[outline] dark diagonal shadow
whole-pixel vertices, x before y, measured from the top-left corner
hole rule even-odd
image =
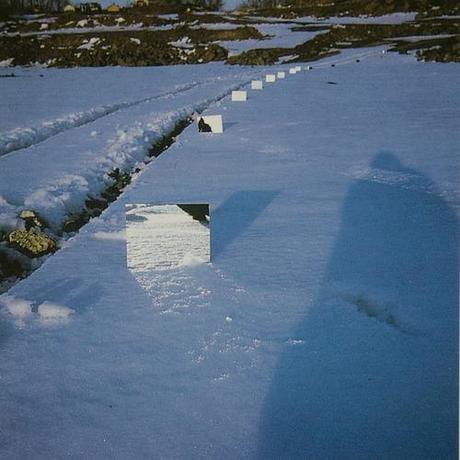
[[[278,191],[240,191],[233,194],[221,205],[216,209],[211,211],[211,256],[213,260],[226,250],[227,246],[240,235],[245,232],[277,195]]]
[[[225,122],[224,125],[224,131],[227,131],[233,128],[233,126],[239,125],[238,124],[238,122]]]
[[[392,153],[380,153],[373,159],[369,173],[352,184],[344,201],[341,226],[318,297],[306,309],[307,313],[292,332],[292,336],[303,340],[302,344],[284,347],[278,360],[260,420],[258,459],[334,459],[457,458],[458,422],[458,225],[455,213],[427,177],[402,165]]]

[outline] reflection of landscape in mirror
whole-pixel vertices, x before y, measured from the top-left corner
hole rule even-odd
[[[146,204],[131,204],[126,206],[127,263],[130,270],[135,271],[158,270],[172,269],[177,267],[205,263],[210,261],[209,205],[205,204],[152,205]]]

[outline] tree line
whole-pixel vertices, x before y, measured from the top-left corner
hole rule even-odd
[[[60,11],[70,2],[67,0],[0,0],[0,12],[18,13],[32,11],[38,9],[45,11]]]

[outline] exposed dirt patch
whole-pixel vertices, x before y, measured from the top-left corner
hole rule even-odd
[[[451,34],[460,34],[460,20],[437,20],[435,21],[413,22],[396,25],[362,24],[334,25],[328,32],[320,34],[302,44],[292,48],[276,48],[251,50],[236,56],[231,57],[226,61],[231,64],[256,65],[268,65],[276,63],[281,57],[294,55],[298,56],[289,62],[298,62],[313,61],[328,56],[339,53],[340,49],[366,47],[380,45],[386,43],[388,39],[396,37]],[[437,40],[435,45],[441,47],[434,54],[442,62],[453,61],[458,63],[458,35],[457,37]],[[427,41],[417,42],[411,47],[404,48],[400,43],[394,49],[405,53],[409,49],[426,48]],[[417,55],[420,59],[429,57],[430,53],[421,53]]]
[[[297,56],[290,61],[311,61],[335,54],[346,48],[381,45],[391,38],[424,35],[460,34],[458,19],[446,19],[432,16],[456,12],[460,6],[448,0],[432,9],[423,2],[368,2],[349,0],[336,5],[311,2],[310,7],[284,8],[254,10],[252,15],[222,15],[210,13],[196,14],[182,9],[167,17],[160,17],[152,11],[144,9],[128,9],[116,14],[104,14],[85,16],[78,14],[63,14],[34,21],[20,19],[3,23],[3,30],[9,32],[0,36],[0,60],[13,59],[12,65],[41,64],[60,67],[121,65],[126,66],[137,66],[193,64],[227,60],[228,64],[255,65],[272,65],[287,56]],[[258,48],[227,58],[229,53],[215,42],[248,39],[262,40],[266,37],[250,24],[260,21],[260,15],[293,18],[291,32],[324,31],[307,42],[292,48]],[[415,5],[420,13],[418,21],[393,25],[365,24],[330,25],[326,24],[299,24],[293,19],[310,13],[321,16],[334,15],[383,14],[395,11],[414,11]],[[403,53],[418,48],[417,58],[444,62],[458,62],[458,49],[456,39],[433,42],[429,47],[420,42],[416,45],[405,46],[402,40],[395,43],[395,49]],[[228,24],[231,28],[207,28],[206,24]],[[13,29],[23,34],[10,34]]]
[[[285,19],[294,19],[299,17],[312,16],[320,17],[341,16],[348,16],[371,15],[375,16],[388,14],[396,12],[418,12],[422,16],[431,16],[452,15],[460,13],[460,3],[456,0],[436,0],[432,1],[424,0],[349,0],[335,1],[313,0],[309,1],[301,0],[293,0],[289,2],[290,6],[258,9],[248,9],[244,11],[248,14],[256,14],[260,16],[284,18]]]
[[[276,63],[282,56],[289,55],[294,53],[294,48],[261,48],[247,51],[235,56],[232,56],[227,59],[227,63],[231,64],[246,65],[271,65]]]
[[[80,33],[21,36],[0,36],[0,61],[13,58],[13,65],[25,65],[36,63],[59,67],[124,65],[125,66],[139,66],[204,63],[225,60],[228,53],[224,48],[212,42],[233,40],[262,39],[263,35],[253,27],[244,26],[229,30],[214,30],[181,26],[170,30],[154,31],[149,30],[109,32],[103,32],[99,30],[89,33]]]
[[[426,40],[422,40],[414,42],[398,42],[394,49],[402,53],[407,53],[414,50],[417,50],[416,55],[418,60],[441,62],[460,62],[460,36],[450,37]]]

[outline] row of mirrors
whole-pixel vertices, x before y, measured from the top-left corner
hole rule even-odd
[[[133,271],[165,270],[174,269],[179,267],[210,262],[211,253],[210,248],[210,209],[209,204],[188,204],[131,204],[126,206],[126,216],[127,250],[128,268]],[[197,118],[198,131],[204,133],[223,133],[223,121],[221,115],[204,115]],[[265,83],[273,83],[278,79],[283,79],[287,76],[283,70],[274,74],[267,74],[264,79],[251,81],[251,90],[262,90]],[[247,91],[236,90],[230,95],[233,102],[247,102]],[[301,71],[301,67],[297,66],[289,69],[289,74],[294,74]]]

